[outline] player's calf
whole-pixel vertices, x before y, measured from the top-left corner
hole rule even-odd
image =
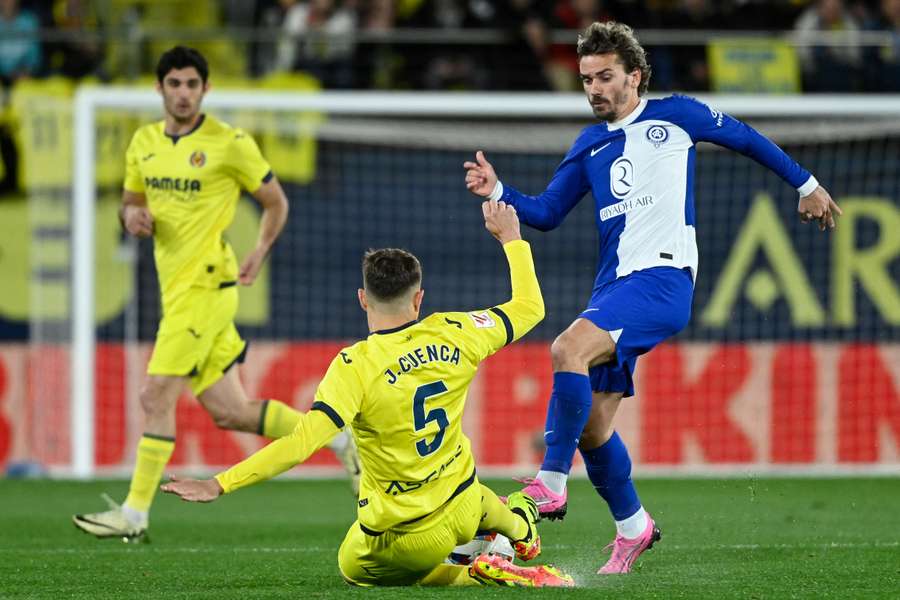
[[[513,541],[513,546],[517,558],[524,561],[531,561],[541,553],[541,543],[536,524],[539,518],[538,508],[533,498],[522,492],[513,492],[507,499],[507,505],[510,511],[518,515],[525,523],[528,531],[524,537]]]

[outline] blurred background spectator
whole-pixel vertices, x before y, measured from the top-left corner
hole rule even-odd
[[[79,78],[91,75],[101,75],[104,48],[98,33],[99,18],[96,3],[90,0],[56,0],[52,6],[52,27],[65,36],[58,41],[45,44],[49,70],[71,78]]]
[[[851,91],[861,87],[862,66],[861,62],[862,54],[859,42],[860,23],[842,0],[817,0],[802,13],[795,24],[796,40],[801,44],[797,49],[803,71],[803,88],[808,91]],[[832,36],[826,38],[823,33]]]
[[[22,8],[18,0],[0,0],[0,77],[7,84],[19,78],[38,74],[42,64],[41,45],[38,33],[40,26],[38,18],[29,10]]]
[[[263,74],[275,71],[280,72],[302,70],[319,79],[326,88],[351,88],[354,82],[352,58],[355,42],[354,36],[357,26],[356,8],[340,0],[310,0],[304,3],[297,0],[279,0],[276,4],[263,10],[262,25],[270,31],[275,31],[278,35],[273,51],[260,67]]]
[[[893,92],[900,92],[900,0],[880,0],[879,9],[867,24],[867,30],[884,32],[889,35],[883,43],[867,47],[864,52],[865,78],[865,88],[870,91]]]
[[[633,25],[647,49],[654,72],[651,91],[742,91],[809,92],[894,91],[898,89],[898,28],[900,0],[203,0],[0,0],[0,74],[7,82],[22,76],[62,75],[74,79],[92,75],[104,80],[131,80],[151,74],[158,52],[178,42],[196,46],[207,54],[218,78],[233,82],[280,73],[303,73],[327,88],[358,89],[505,90],[580,90],[574,48],[577,31],[594,21],[618,20]],[[734,87],[734,70],[766,67],[738,60],[727,65],[731,83],[722,84],[714,73],[713,54],[729,59],[745,51],[731,42],[742,38],[778,47],[777,69],[802,71],[802,87],[785,84]]]

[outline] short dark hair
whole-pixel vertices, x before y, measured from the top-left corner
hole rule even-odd
[[[408,251],[394,248],[383,248],[366,252],[363,258],[362,267],[365,291],[377,300],[383,302],[390,302],[402,296],[413,287],[419,284],[422,278],[422,270],[418,259]]]
[[[647,91],[651,75],[651,68],[647,60],[646,52],[637,39],[631,27],[622,23],[611,21],[601,23],[595,22],[590,25],[579,34],[577,44],[577,54],[579,59],[588,56],[615,53],[623,64],[625,70],[628,74],[636,69],[641,71],[641,82],[638,89],[638,94],[642,95]]]
[[[209,73],[208,63],[201,53],[195,49],[183,46],[175,46],[161,55],[156,68],[156,73],[158,81],[162,83],[166,75],[173,69],[181,69],[190,67],[194,67],[198,72],[204,84],[207,82]]]

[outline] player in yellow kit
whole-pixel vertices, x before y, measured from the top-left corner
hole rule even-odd
[[[302,414],[277,400],[251,401],[243,392],[234,364],[243,361],[247,346],[233,323],[238,303],[237,285],[251,285],[287,219],[288,205],[286,196],[251,136],[200,111],[201,102],[209,87],[207,61],[195,50],[178,46],[161,55],[157,68],[157,88],[163,99],[166,119],[142,127],[135,133],[127,151],[123,200],[120,216],[124,227],[132,236],[153,238],[163,314],[140,399],[144,414],[144,434],[138,443],[136,461],[128,495],[122,507],[110,500],[111,510],[72,517],[78,528],[101,537],[142,538],[147,530],[149,509],[160,480],[175,445],[175,407],[178,398],[187,384],[219,427],[277,438],[291,433]],[[232,221],[242,189],[249,191],[263,208],[257,245],[240,264],[223,234]],[[359,466],[351,436],[337,431],[332,446],[356,477]]]
[[[363,262],[364,289],[358,290],[359,302],[368,315],[369,337],[338,353],[318,388],[311,410],[301,418],[292,434],[275,441],[236,466],[208,480],[175,479],[161,488],[191,501],[207,501],[274,476],[305,460],[349,422],[354,433],[363,467],[357,521],[350,528],[339,551],[339,568],[346,581],[359,585],[464,585],[482,583],[535,586],[572,584],[571,578],[550,566],[522,568],[496,556],[479,556],[470,567],[441,564],[453,547],[471,540],[478,529],[499,532],[511,539],[518,557],[527,561],[539,553],[540,543],[535,524],[537,509],[532,499],[518,491],[503,505],[494,493],[479,483],[469,441],[460,428],[467,390],[482,360],[525,334],[543,318],[544,307],[528,243],[521,240],[515,210],[500,203],[484,202],[485,225],[503,245],[511,270],[512,300],[493,308],[469,312],[436,313],[418,321],[423,295],[419,260],[404,250],[386,249],[367,252]]]

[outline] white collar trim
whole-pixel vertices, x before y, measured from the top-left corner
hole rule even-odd
[[[641,98],[638,105],[636,106],[634,110],[625,117],[618,121],[607,124],[608,130],[618,130],[632,123],[641,115],[647,104],[647,98]]]

